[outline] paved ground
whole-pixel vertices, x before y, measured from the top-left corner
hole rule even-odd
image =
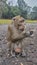
[[[26,44],[23,46],[25,46],[25,50],[26,56],[24,57],[19,57],[11,58],[13,57],[7,58],[7,46],[6,35],[7,29],[7,25],[0,25],[0,65],[37,65],[37,23],[33,23],[35,24],[26,24],[27,28],[26,32],[28,30],[33,30],[34,31],[34,35],[33,36],[29,38],[29,37],[23,40],[25,41],[22,43]]]

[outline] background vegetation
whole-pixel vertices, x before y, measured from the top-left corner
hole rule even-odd
[[[24,0],[17,0],[17,3],[14,7],[13,2],[13,0],[12,1],[7,3],[7,0],[0,0],[0,19],[10,19],[15,16],[20,15],[24,17],[25,19],[36,20],[37,20],[37,7],[35,6],[32,8],[26,4]],[[12,4],[11,5],[11,3],[12,3]]]

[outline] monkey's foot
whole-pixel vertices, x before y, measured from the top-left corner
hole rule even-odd
[[[15,54],[12,54],[12,57],[15,57]]]
[[[22,52],[21,55],[22,57],[26,57],[26,53],[24,52]]]

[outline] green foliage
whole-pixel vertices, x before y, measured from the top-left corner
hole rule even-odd
[[[37,19],[37,7],[33,7],[32,10],[32,12],[30,14],[31,19],[34,19],[32,20]]]
[[[3,11],[2,16],[2,18],[9,18],[7,17],[8,11],[8,7],[6,6]]]
[[[24,0],[18,0],[18,5],[21,12],[21,15],[25,18],[27,18],[27,5]]]
[[[6,1],[8,0],[0,0],[0,18],[2,18],[2,14],[6,5]]]
[[[10,6],[12,7],[9,6],[5,8],[2,15],[2,18],[6,18],[7,20],[7,18],[11,19],[13,17],[21,14],[21,13],[18,7],[16,6]]]
[[[16,16],[21,14],[21,12],[17,6],[13,6],[12,8],[11,6],[11,12],[13,16]]]
[[[37,6],[33,7],[33,11],[36,12],[37,12],[37,7],[35,7]]]
[[[36,6],[32,8],[26,4],[24,0],[17,0],[17,3],[18,5],[13,6],[13,0],[12,1],[12,5],[10,6],[11,1],[10,3],[9,1],[8,5],[6,1],[8,0],[0,0],[0,18],[9,19],[10,19],[15,16],[20,15],[26,19],[37,19],[37,6]],[[31,12],[31,10],[32,10],[32,11]]]

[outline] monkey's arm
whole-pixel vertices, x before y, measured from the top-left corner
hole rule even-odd
[[[9,24],[6,36],[7,41],[11,41],[11,39],[12,31],[10,26]]]
[[[22,32],[22,33],[19,34],[15,36],[12,36],[12,41],[16,41],[21,40],[27,36],[24,35],[26,34]]]
[[[28,32],[30,33],[23,32],[21,33],[17,36],[13,37],[13,39],[11,40],[16,41],[24,39],[22,38],[30,37],[33,33],[33,31]]]
[[[23,38],[24,38],[24,37],[23,33],[19,34],[17,34],[16,30],[12,27],[9,25],[8,28],[6,37],[7,41],[13,41],[14,42],[19,40]]]
[[[33,33],[33,31],[32,31],[25,33],[25,37],[30,37]]]
[[[16,31],[13,27],[9,26],[8,27],[7,38],[8,41],[17,41],[22,39],[26,37],[30,37],[30,34],[31,36],[33,32],[31,33],[32,32],[28,33],[25,33],[25,31],[19,34],[18,35],[18,31],[17,33]]]

